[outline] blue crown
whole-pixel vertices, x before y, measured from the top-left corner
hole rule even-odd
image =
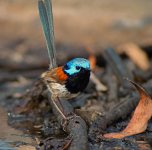
[[[81,70],[81,68],[88,70],[90,70],[90,64],[88,60],[83,58],[77,58],[73,59],[66,63],[65,67],[64,65],[64,70],[67,74],[71,75],[77,73]]]

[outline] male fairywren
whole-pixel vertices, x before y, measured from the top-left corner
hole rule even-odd
[[[83,58],[77,58],[73,59],[68,62],[63,66],[59,67],[57,67],[56,58],[56,51],[54,41],[54,31],[53,20],[52,5],[50,1],[51,0],[39,0],[38,2],[38,6],[40,18],[42,24],[43,30],[45,37],[46,42],[49,56],[50,60],[50,66],[49,71],[44,72],[41,76],[49,91],[51,92],[52,96],[52,101],[64,119],[68,119],[60,109],[56,103],[56,100],[59,100],[60,103],[60,98],[63,99],[70,99],[75,97],[81,92],[85,89],[89,81],[90,75],[90,64],[88,60]]]
[[[68,62],[63,66],[54,68],[50,70],[43,73],[41,77],[42,77],[45,83],[48,87],[50,92],[52,93],[59,98],[66,99],[70,99],[75,97],[81,92],[85,89],[89,81],[90,75],[90,64],[88,60],[83,58],[75,58]]]

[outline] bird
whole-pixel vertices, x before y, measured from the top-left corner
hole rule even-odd
[[[48,51],[49,59],[50,57],[50,62],[49,69],[43,73],[42,72],[41,78],[47,87],[49,92],[52,94],[52,99],[54,104],[59,112],[63,117],[65,119],[67,119],[66,115],[64,114],[62,105],[61,104],[60,99],[68,100],[77,97],[87,86],[89,82],[91,69],[90,68],[90,61],[84,58],[75,58],[69,61],[62,66],[57,67],[56,56],[56,50],[54,42],[54,30],[53,19],[52,4],[50,0],[38,0],[38,6],[40,18],[45,38]],[[62,109],[62,111],[56,102],[56,100],[58,100]]]
[[[41,76],[48,88],[51,93],[52,93],[59,98],[65,99],[67,100],[75,97],[79,95],[87,86],[89,82],[90,74],[90,64],[88,60],[83,58],[74,58],[66,63],[64,66],[53,68],[55,69],[51,69],[48,71],[44,72]]]

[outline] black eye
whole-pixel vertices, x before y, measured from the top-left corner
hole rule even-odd
[[[66,64],[64,67],[65,71],[66,70],[70,69],[68,65]]]
[[[76,69],[79,70],[80,70],[81,67],[80,66],[76,66]]]

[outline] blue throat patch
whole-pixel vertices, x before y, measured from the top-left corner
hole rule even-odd
[[[73,59],[71,61],[67,62],[65,66],[64,67],[65,74],[66,73],[70,75],[76,74],[76,73],[80,72],[81,68],[88,70],[90,70],[90,64],[88,60],[83,58],[77,58]]]

